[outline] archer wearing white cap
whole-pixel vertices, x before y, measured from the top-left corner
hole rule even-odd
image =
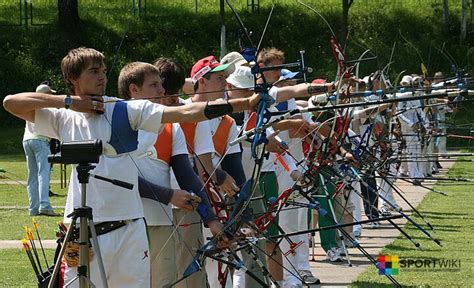
[[[225,71],[229,74],[233,73],[237,66],[247,66],[249,65],[247,61],[240,53],[234,51],[227,54],[223,57],[222,58],[220,62],[222,64],[229,64],[228,68]]]
[[[399,102],[397,109],[399,111],[399,117],[403,134],[406,141],[406,151],[408,158],[408,171],[411,178],[421,178],[423,176],[418,167],[416,160],[416,155],[420,153],[420,146],[418,136],[418,132],[422,123],[420,122],[423,112],[421,109],[421,103],[418,99],[413,101],[407,101]],[[413,77],[409,75],[404,75],[400,83],[403,87],[410,87],[413,82]],[[407,97],[412,95],[412,91],[407,91],[409,92],[397,93],[397,97]],[[416,179],[413,181],[414,185],[420,185],[420,180]]]

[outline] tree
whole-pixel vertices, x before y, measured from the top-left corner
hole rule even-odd
[[[58,0],[58,15],[59,25],[67,29],[73,28],[77,26],[78,25],[80,20],[79,16],[78,7],[78,0]]]
[[[460,43],[462,44],[466,40],[467,34],[467,21],[468,5],[467,0],[462,0],[461,20]]]
[[[442,15],[444,30],[446,32],[448,32],[449,28],[449,11],[448,0],[443,0],[442,11]]]
[[[347,37],[348,31],[348,18],[350,6],[351,6],[354,0],[342,0],[343,9],[342,26],[342,43],[345,43]]]

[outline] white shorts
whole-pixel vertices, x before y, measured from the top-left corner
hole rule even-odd
[[[145,223],[143,219],[139,219],[131,222],[120,228],[105,234],[98,236],[98,240],[105,269],[107,281],[109,287],[142,287],[146,288],[150,287],[150,262],[148,242]],[[98,266],[97,257],[93,256],[90,267],[90,275],[92,283],[97,287],[102,287],[102,283]],[[66,266],[64,277],[64,284],[66,284],[76,276],[77,272],[76,268]],[[77,280],[67,287],[79,287],[79,281]]]

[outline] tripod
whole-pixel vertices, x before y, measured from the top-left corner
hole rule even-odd
[[[91,207],[86,206],[86,185],[89,179],[89,171],[95,168],[95,166],[85,163],[80,163],[76,168],[78,175],[78,179],[81,186],[81,206],[74,209],[73,213],[70,214],[66,217],[72,217],[71,223],[58,256],[48,288],[53,288],[56,277],[61,265],[61,260],[64,254],[67,241],[71,238],[75,226],[78,219],[80,219],[79,243],[80,247],[79,258],[79,264],[77,268],[77,275],[63,286],[68,286],[78,279],[80,288],[85,288],[90,286],[95,287],[89,277],[89,253],[88,249],[89,233],[89,228],[91,233],[91,238],[98,264],[102,283],[102,287],[108,288],[105,271],[97,238]]]

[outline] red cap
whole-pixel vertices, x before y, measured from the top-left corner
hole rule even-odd
[[[196,62],[193,66],[191,71],[191,75],[193,82],[196,82],[209,72],[220,65],[220,63],[216,60],[214,56],[209,56],[204,58],[203,58]]]
[[[314,84],[325,84],[326,82],[326,80],[324,79],[315,79],[311,82]]]

